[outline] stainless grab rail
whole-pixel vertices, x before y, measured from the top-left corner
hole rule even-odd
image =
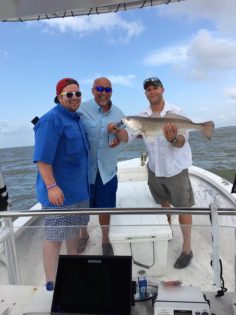
[[[107,214],[128,214],[126,215],[135,214],[183,214],[206,215],[211,215],[210,204],[209,208],[202,208],[198,207],[194,208],[181,207],[175,208],[149,207],[133,208],[128,207],[124,208],[108,208],[110,209],[104,208],[83,208],[72,210],[52,210],[48,210],[18,211],[4,211],[0,212],[0,218],[11,218],[26,217],[30,216],[34,217],[36,216],[40,217],[54,215],[63,215],[88,214],[92,215]],[[218,215],[228,215],[232,216],[236,215],[236,208],[218,208]]]

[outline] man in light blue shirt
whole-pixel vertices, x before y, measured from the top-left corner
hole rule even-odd
[[[95,79],[92,90],[94,98],[87,102],[82,103],[78,111],[84,126],[88,139],[90,147],[89,154],[89,179],[91,191],[91,208],[112,208],[116,207],[117,175],[117,159],[121,149],[120,140],[127,142],[128,138],[127,134],[125,130],[119,130],[115,137],[113,133],[108,133],[108,125],[115,121],[119,121],[125,116],[121,110],[111,103],[112,89],[111,81],[103,77]],[[102,228],[102,246],[104,255],[112,255],[113,251],[108,236],[110,216],[104,214],[99,216],[99,221]],[[87,231],[83,230],[80,237],[78,249],[78,252],[82,252],[85,248],[89,237]]]

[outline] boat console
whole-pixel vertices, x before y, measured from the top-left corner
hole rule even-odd
[[[169,315],[207,315],[211,314],[208,302],[204,298],[204,296],[199,287],[187,287],[183,286],[175,287],[166,287],[163,285],[158,286],[158,293],[157,298],[154,304],[154,315],[164,315],[162,314]]]

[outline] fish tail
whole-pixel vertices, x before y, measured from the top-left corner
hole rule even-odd
[[[211,121],[206,121],[208,122],[204,122],[203,125],[202,123],[203,127],[202,131],[205,137],[209,140],[211,139],[214,128],[214,123]]]

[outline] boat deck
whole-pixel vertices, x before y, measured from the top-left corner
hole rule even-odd
[[[0,285],[0,292],[1,296],[0,305],[0,313],[5,315],[4,311],[8,310],[7,315],[50,315],[50,311],[52,299],[52,291],[46,291],[44,287],[40,286],[4,286]],[[218,298],[215,297],[213,293],[205,292],[207,299],[209,299],[211,307],[210,309],[212,314],[221,315],[235,315],[232,305],[232,301],[236,301],[236,295],[233,293],[226,293],[225,296]],[[132,315],[154,315],[154,309],[152,305],[152,300],[147,300],[149,301],[137,302],[136,301],[136,305],[132,307]]]

